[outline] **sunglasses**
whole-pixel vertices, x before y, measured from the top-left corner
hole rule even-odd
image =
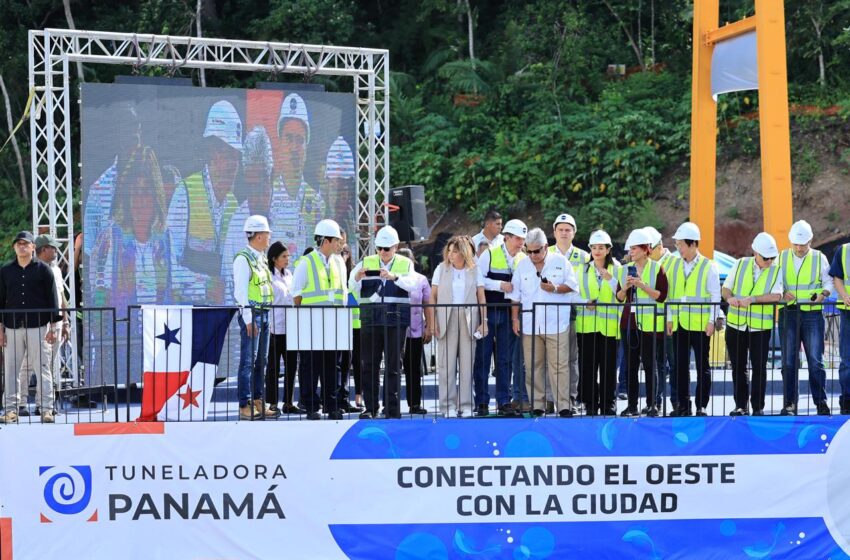
[[[376,247],[377,251],[384,252],[388,252],[392,250],[392,248],[390,247]]]
[[[771,261],[775,260],[776,257],[767,257],[760,255],[758,256],[762,257],[760,258],[766,261]]]
[[[532,255],[540,254],[541,253],[545,251],[545,248],[543,247],[540,248],[535,250],[532,250],[526,249],[527,254]]]

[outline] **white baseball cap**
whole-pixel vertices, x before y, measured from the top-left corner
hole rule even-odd
[[[700,229],[694,222],[683,222],[677,229],[673,236],[673,239],[678,240],[692,240],[699,241],[701,238]]]
[[[809,243],[813,237],[813,231],[810,224],[806,220],[801,220],[794,223],[791,227],[789,233],[789,239],[792,244],[804,245]]]
[[[777,244],[773,236],[766,232],[762,232],[757,234],[752,243],[752,247],[753,251],[766,258],[775,258],[779,253]]]

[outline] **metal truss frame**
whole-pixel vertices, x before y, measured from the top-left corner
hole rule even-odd
[[[277,75],[281,73],[353,77],[357,108],[357,234],[361,255],[374,250],[373,235],[381,214],[386,224],[387,212],[384,204],[389,188],[389,54],[388,50],[284,43],[57,29],[28,31],[29,87],[33,94],[30,123],[33,226],[36,232],[46,229],[65,247],[59,256],[60,262],[68,264],[65,280],[72,307],[76,306],[74,276],[73,166],[71,148],[71,79],[68,67],[73,63],[168,67],[173,72],[182,68],[251,71]]]

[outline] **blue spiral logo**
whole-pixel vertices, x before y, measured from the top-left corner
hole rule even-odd
[[[92,488],[92,472],[90,466],[71,466],[68,470],[63,470],[59,467],[43,466],[39,468],[39,476],[46,479],[43,494],[45,502],[49,508],[58,513],[65,515],[73,515],[78,514],[86,509],[90,503]]]

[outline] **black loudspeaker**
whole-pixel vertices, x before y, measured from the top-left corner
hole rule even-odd
[[[428,237],[427,213],[424,195],[424,187],[420,185],[410,185],[401,187],[391,188],[389,196],[389,224],[397,230],[401,241],[422,241]]]

